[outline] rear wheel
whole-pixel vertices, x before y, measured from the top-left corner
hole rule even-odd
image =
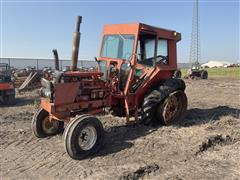
[[[160,92],[157,90],[155,90],[150,93],[144,98],[144,102],[142,108],[142,112],[141,123],[143,123],[145,125],[149,125],[157,123],[157,120],[155,115],[156,111],[156,107],[159,102]]]
[[[41,138],[47,137],[48,136],[52,136],[57,134],[63,132],[64,126],[64,122],[56,120],[54,120],[50,121],[49,117],[49,113],[45,110],[41,108],[35,113],[35,114],[32,120],[32,127],[33,133],[36,137]]]
[[[67,127],[64,132],[64,146],[66,151],[71,158],[76,159],[83,159],[89,156],[98,152],[102,146],[103,145],[104,135],[104,130],[102,124],[96,117],[89,115],[83,115],[78,117],[77,117],[68,124]]]
[[[207,79],[208,77],[208,72],[204,70],[201,72],[201,78],[203,79]]]
[[[156,88],[147,94],[144,99],[142,106],[141,117],[140,119],[142,124],[149,125],[153,125],[161,123],[165,124],[167,123],[163,120],[162,115],[159,115],[159,105],[164,103],[164,102],[171,94],[175,92],[180,91],[185,95],[182,96],[186,97],[185,93],[184,92],[185,88],[185,84],[183,80],[179,79],[171,78],[172,79],[168,79],[161,82],[160,83],[159,87]],[[181,103],[184,103],[187,105],[186,101],[188,100],[185,98],[183,98],[185,101]],[[181,101],[179,97],[178,98],[177,102]],[[186,105],[182,106],[185,107],[185,106]]]
[[[156,115],[157,119],[166,125],[171,125],[179,123],[184,117],[187,109],[187,97],[185,93],[183,91],[179,90],[172,93],[161,103],[158,106],[156,111]]]

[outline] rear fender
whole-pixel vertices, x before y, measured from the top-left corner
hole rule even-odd
[[[154,96],[154,100],[152,100],[156,103],[154,104],[158,104],[159,103],[167,97],[172,93],[175,91],[181,90],[184,91],[186,87],[185,84],[185,83],[182,79],[178,79],[170,78],[171,79],[164,80],[160,82],[161,83],[157,85],[153,88],[152,89]]]

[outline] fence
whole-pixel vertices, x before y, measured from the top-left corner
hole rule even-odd
[[[21,58],[0,58],[0,63],[7,63],[11,66],[15,68],[22,69],[27,67],[28,66],[34,67],[39,70],[39,69],[43,69],[45,67],[50,67],[54,69],[54,60],[52,59],[39,59]],[[96,67],[97,65],[97,63],[93,60],[88,60],[84,59],[86,60],[78,60],[78,67],[88,67],[86,68],[92,67]],[[66,66],[70,66],[71,62],[70,60],[60,60],[59,64],[62,71]],[[178,63],[178,68],[187,68],[189,67],[189,63]]]
[[[12,67],[20,69],[26,68],[28,66],[34,67],[38,70],[42,69],[45,67],[50,67],[54,69],[54,60],[52,59],[39,59],[21,58],[0,58],[0,63],[7,63]],[[95,61],[91,60],[78,60],[78,67],[88,67],[86,68],[92,67],[96,67],[97,63]],[[71,65],[71,61],[69,60],[59,60],[59,65],[62,71],[64,68]]]

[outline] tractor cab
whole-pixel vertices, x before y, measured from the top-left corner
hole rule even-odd
[[[2,74],[6,74],[9,69],[10,69],[8,64],[6,63],[0,63],[0,73]]]
[[[176,57],[176,44],[181,38],[181,34],[174,31],[155,27],[140,23],[133,24],[126,24],[104,25],[103,36],[98,59],[99,69],[104,75],[104,79],[114,82],[118,78],[117,89],[123,91],[129,89],[129,85],[127,85],[127,81],[132,79],[133,81],[130,88],[132,92],[136,92],[138,88],[143,82],[145,78],[149,77],[153,73],[159,73],[158,79],[163,79],[167,76],[171,76],[177,68]],[[160,74],[161,69],[163,70]]]
[[[7,75],[0,74],[0,83],[8,83],[12,82],[11,79],[11,77]]]

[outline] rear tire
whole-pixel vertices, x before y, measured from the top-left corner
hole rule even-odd
[[[34,114],[32,121],[32,130],[34,135],[39,138],[44,138],[46,137],[55,135],[63,132],[64,128],[64,123],[63,121],[53,120],[50,123],[49,118],[49,113],[45,110],[41,108]]]
[[[148,126],[148,125],[152,125],[157,123],[157,120],[155,116],[156,112],[156,107],[159,102],[160,92],[157,90],[155,90],[150,93],[144,98],[144,102],[142,108],[142,112],[141,123]]]
[[[186,113],[187,107],[187,97],[185,93],[183,91],[179,90],[172,93],[161,103],[158,106],[156,112],[157,113],[156,116],[158,120],[159,121],[164,124],[167,125],[172,125],[177,124],[182,121]]]
[[[201,72],[201,78],[203,79],[207,79],[208,77],[208,72],[204,70]]]
[[[142,107],[141,119],[140,122],[146,125],[152,125],[163,124],[167,124],[161,116],[161,113],[159,118],[159,112],[157,112],[159,105],[164,103],[165,99],[167,99],[171,94],[175,92],[180,91],[184,94],[184,98],[183,98],[185,104],[184,107],[188,105],[187,104],[185,101],[187,101],[187,99],[185,99],[186,96],[184,92],[185,88],[185,84],[183,80],[181,79],[169,79],[164,81],[162,81],[160,86],[151,91],[150,93],[145,96]]]
[[[65,149],[68,154],[72,159],[76,159],[78,160],[83,159],[98,152],[102,146],[103,145],[104,135],[104,130],[102,124],[96,117],[89,115],[82,115],[78,117],[77,117],[68,124],[67,127],[64,132],[64,145]]]

